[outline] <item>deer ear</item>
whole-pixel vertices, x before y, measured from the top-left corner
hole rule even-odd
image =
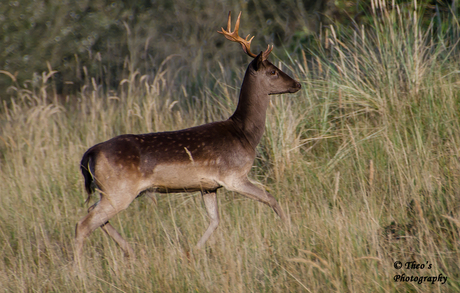
[[[257,71],[263,66],[262,61],[263,63],[262,52],[263,54],[262,50],[255,58],[252,63],[253,63],[253,68],[256,72]]]

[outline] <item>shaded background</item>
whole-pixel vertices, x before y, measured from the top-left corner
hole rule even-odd
[[[183,65],[183,75],[196,75],[217,66],[217,59],[239,60],[243,64],[248,59],[241,55],[231,53],[239,48],[228,43],[215,31],[226,24],[226,13],[233,9],[235,19],[238,11],[243,11],[242,34],[256,35],[253,45],[257,51],[263,49],[267,43],[275,45],[275,53],[284,54],[283,49],[291,53],[298,53],[302,50],[317,50],[317,40],[326,25],[335,24],[338,30],[349,29],[372,22],[369,11],[371,7],[370,1],[322,0],[282,1],[278,0],[268,1],[255,0],[243,1],[213,1],[209,0],[195,1],[144,0],[126,1],[64,1],[52,0],[46,1],[26,0],[21,1],[4,1],[0,3],[0,69],[11,73],[21,85],[26,81],[34,82],[33,73],[39,74],[50,67],[58,72],[52,76],[58,94],[65,95],[78,92],[88,77],[95,77],[98,83],[109,89],[117,89],[120,81],[135,70],[153,76],[158,69],[156,65],[172,53],[181,55],[172,62],[178,62],[177,67]],[[418,1],[420,11],[426,14],[427,26],[437,17],[456,10],[456,0],[448,1]],[[0,73],[1,98],[5,98],[4,90],[12,84],[12,78]],[[395,1],[400,5],[412,5],[412,1]],[[219,61],[226,66],[226,60]]]

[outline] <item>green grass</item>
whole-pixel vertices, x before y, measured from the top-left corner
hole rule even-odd
[[[460,180],[459,148],[460,144],[458,47],[448,36],[421,29],[415,13],[382,10],[373,26],[361,28],[356,34],[338,33],[329,28],[328,38],[318,40],[322,48],[291,56],[291,60],[270,59],[301,81],[303,88],[298,94],[272,97],[267,119],[267,126],[251,176],[266,188],[279,200],[290,221],[286,228],[269,207],[225,190],[218,191],[221,223],[202,251],[193,248],[209,223],[199,194],[156,195],[156,202],[146,197],[135,200],[128,209],[113,219],[112,223],[133,246],[137,256],[128,261],[114,242],[101,231],[95,231],[85,243],[82,270],[75,269],[72,262],[74,226],[86,213],[83,179],[79,171],[79,160],[88,147],[119,134],[172,130],[227,118],[235,108],[244,68],[222,59],[222,69],[208,71],[195,60],[189,61],[201,75],[199,79],[181,74],[172,57],[159,66],[155,77],[132,72],[117,92],[106,93],[91,77],[77,95],[61,99],[55,95],[46,73],[26,87],[18,85],[7,90],[12,98],[0,108],[0,285],[5,292],[309,292],[452,292],[460,290]],[[447,283],[394,282],[393,277],[402,273],[411,276],[448,276]],[[394,269],[394,261],[432,264],[431,269]]]

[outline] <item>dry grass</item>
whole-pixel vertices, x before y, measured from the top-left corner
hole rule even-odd
[[[86,212],[84,188],[78,165],[82,154],[89,146],[119,134],[178,129],[228,117],[236,105],[242,70],[213,72],[201,83],[201,97],[187,96],[188,89],[177,82],[176,68],[166,61],[155,76],[146,77],[133,72],[116,93],[105,93],[91,78],[78,95],[62,101],[55,97],[45,74],[27,88],[17,86],[9,89],[12,99],[0,108],[0,283],[5,292],[97,292],[332,292],[452,292],[460,290],[460,236],[460,164],[458,158],[460,143],[459,97],[460,77],[456,67],[456,44],[442,46],[429,42],[430,32],[419,32],[414,15],[392,10],[384,13],[373,29],[365,28],[355,36],[340,38],[331,33],[327,52],[308,60],[301,55],[280,67],[287,68],[303,83],[300,94],[273,97],[267,120],[267,129],[251,176],[272,192],[286,211],[291,223],[285,228],[269,207],[224,190],[219,191],[221,223],[204,250],[195,250],[194,245],[207,227],[206,213],[198,194],[174,194],[156,197],[156,204],[148,198],[140,198],[113,220],[113,224],[135,248],[136,258],[129,260],[124,258],[120,249],[100,231],[94,232],[84,247],[83,271],[74,269],[71,259],[75,224]],[[447,283],[394,282],[394,276],[402,273],[411,276],[448,276]],[[394,261],[432,264],[430,269],[394,269]],[[388,45],[391,38],[397,43],[401,46]]]

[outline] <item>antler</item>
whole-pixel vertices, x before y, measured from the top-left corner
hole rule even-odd
[[[254,58],[258,56],[257,55],[251,52],[250,49],[251,41],[253,40],[254,36],[253,37],[249,39],[249,33],[245,39],[241,38],[238,34],[241,12],[239,14],[236,22],[234,31],[232,33],[231,30],[231,11],[230,11],[228,16],[228,20],[227,31],[222,28],[221,27],[222,31],[218,31],[218,33],[223,34],[227,39],[241,44],[244,52],[250,56]],[[267,49],[262,53],[262,59],[263,61],[267,59],[269,55],[273,48],[273,46],[268,45]]]

